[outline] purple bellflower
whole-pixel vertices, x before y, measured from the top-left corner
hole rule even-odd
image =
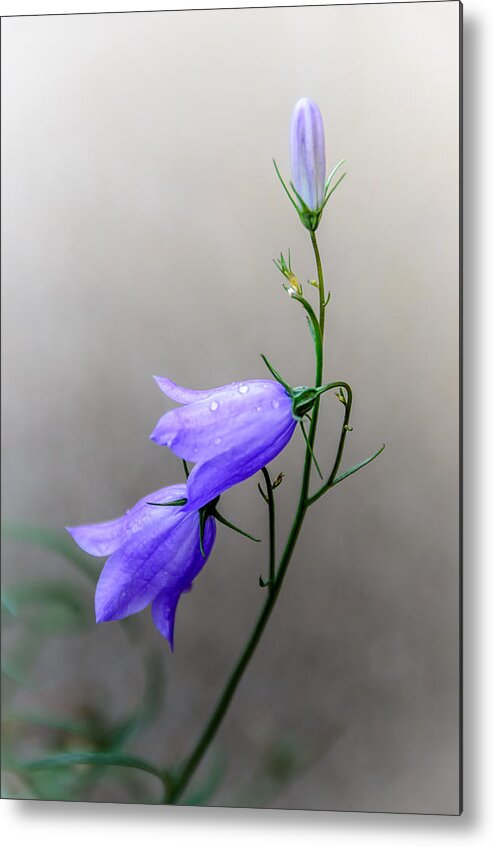
[[[294,188],[309,210],[315,212],[323,205],[325,198],[325,189],[326,169],[324,127],[321,113],[317,104],[311,98],[302,98],[296,104],[293,110],[291,122],[290,138],[291,171]]]
[[[158,386],[169,398],[183,405],[166,413],[158,422],[150,437],[158,444],[169,447],[181,459],[196,463],[187,481],[185,512],[197,510],[229,488],[253,475],[278,455],[290,440],[298,421],[292,410],[292,398],[282,384],[273,380],[255,380],[240,382],[208,390],[193,390],[181,387],[167,378],[155,377]]]
[[[211,552],[216,537],[216,524],[211,510],[203,510],[201,515],[197,510],[183,510],[187,487],[183,484],[162,488],[141,499],[123,516],[108,522],[67,528],[75,541],[86,552],[95,556],[108,556],[97,585],[95,599],[96,621],[101,622],[121,619],[138,612],[151,603],[154,624],[173,649],[174,622],[176,610],[181,594],[191,588],[194,579],[204,566]],[[178,501],[179,505],[161,505]]]

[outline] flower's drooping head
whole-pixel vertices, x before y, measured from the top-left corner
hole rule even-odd
[[[253,475],[277,456],[290,440],[297,423],[292,411],[292,399],[283,386],[274,380],[252,380],[200,391],[183,388],[166,378],[154,377],[164,394],[183,405],[166,413],[158,422],[150,437],[157,443],[168,447],[182,459],[196,463],[188,479],[186,496],[189,500],[183,510],[197,510],[229,488]]]
[[[97,584],[95,599],[96,621],[101,622],[121,619],[140,611],[151,603],[154,623],[173,649],[173,640],[175,613],[181,594],[191,588],[193,580],[204,566],[212,549],[216,533],[216,524],[211,514],[204,516],[201,539],[201,518],[198,511],[184,511],[182,505],[154,505],[186,500],[186,485],[174,485],[156,491],[141,500],[123,516],[108,522],[67,528],[78,545],[86,552],[95,556],[109,556]]]
[[[292,181],[296,191],[310,211],[315,212],[321,208],[325,199],[326,162],[325,157],[325,144],[323,120],[318,106],[311,98],[302,98],[296,104],[292,114],[290,136],[290,148]]]

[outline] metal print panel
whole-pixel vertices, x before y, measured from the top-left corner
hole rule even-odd
[[[459,363],[461,3],[430,2],[181,12],[15,17],[2,19],[3,285],[3,796],[12,798],[456,815],[461,812],[460,735]]]

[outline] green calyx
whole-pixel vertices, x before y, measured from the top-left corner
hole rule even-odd
[[[318,387],[312,387],[302,386],[292,387],[287,382],[273,366],[264,354],[260,354],[263,360],[274,379],[282,385],[292,401],[292,412],[293,416],[297,421],[301,421],[312,409],[318,397],[329,390],[336,388],[346,387],[346,383],[338,382]]]
[[[333,186],[332,183],[337,172],[346,160],[342,159],[332,170],[325,184],[324,199],[320,207],[314,210],[309,208],[294,186],[293,182],[290,181],[291,192],[282,177],[276,162],[273,158],[274,166],[278,177],[290,201],[296,210],[301,222],[306,229],[313,233],[317,230],[325,207],[331,196],[347,174],[343,173],[337,180]]]
[[[212,517],[225,526],[250,540],[260,543],[260,539],[254,537],[230,522],[222,515],[218,512],[217,507],[220,497],[218,496],[204,506],[199,510],[200,526],[200,545],[201,553],[205,559],[205,554],[203,545],[205,526],[208,518]]]
[[[299,421],[311,411],[317,399],[324,390],[324,388],[312,388],[304,386],[300,386],[291,389],[290,394],[292,401],[292,413],[294,418]]]
[[[216,516],[216,507],[220,498],[218,496],[201,508],[199,510],[200,539],[200,547],[201,555],[206,559],[206,554],[204,548],[204,538],[205,528],[208,518]]]

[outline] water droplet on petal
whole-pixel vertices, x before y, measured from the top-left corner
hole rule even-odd
[[[216,437],[214,440],[214,444],[217,445],[221,444],[221,437]]]
[[[276,399],[272,401],[272,404],[273,408],[277,409],[278,408],[280,404],[279,400]]]
[[[244,394],[248,393],[249,389],[249,386],[247,385],[240,385],[238,389],[240,394]]]
[[[215,411],[219,408],[219,403],[216,401],[212,401],[210,405],[210,410],[214,412]]]

